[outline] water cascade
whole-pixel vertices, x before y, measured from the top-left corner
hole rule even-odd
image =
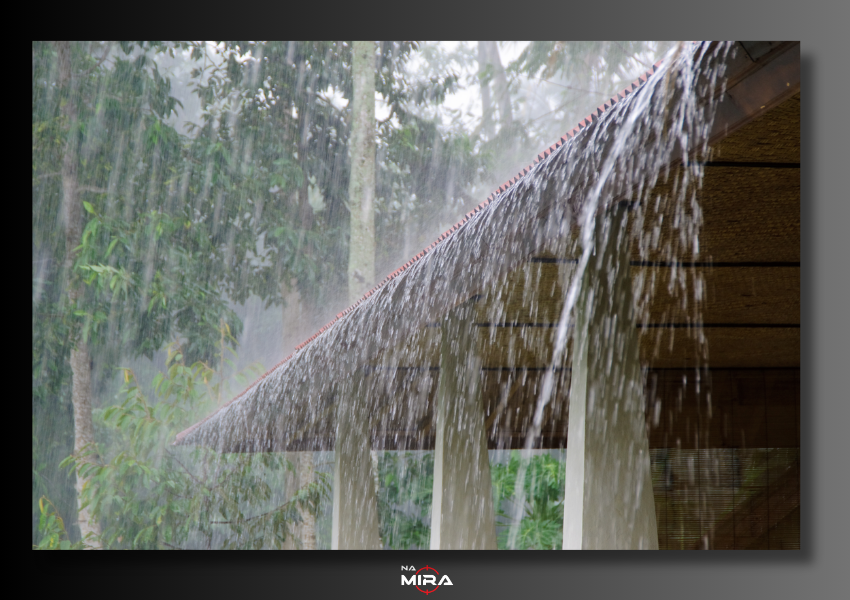
[[[701,326],[705,284],[693,257],[700,257],[703,216],[699,198],[710,142],[717,134],[715,115],[726,86],[727,67],[737,54],[733,43],[682,44],[637,86],[588,118],[535,164],[361,299],[227,405],[178,436],[176,444],[206,446],[220,453],[334,452],[333,548],[374,548],[380,545],[371,450],[399,452],[435,451],[430,548],[496,548],[497,528],[507,531],[507,548],[517,548],[532,456],[566,442],[563,548],[659,548],[645,416],[646,371],[641,362],[642,344],[651,343],[650,357],[672,352],[673,329],[651,328],[659,319],[651,307],[657,294],[676,298],[660,320],[688,326],[692,373],[699,378],[709,363],[708,349]],[[489,472],[496,453],[519,449],[521,458],[508,522],[497,520]],[[669,266],[664,275],[633,273],[633,258]],[[404,480],[411,465],[400,458],[395,479]],[[518,408],[515,398],[520,392],[534,400]],[[426,520],[409,505],[395,508]]]

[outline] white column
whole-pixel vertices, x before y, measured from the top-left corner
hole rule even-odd
[[[442,327],[440,371],[435,414],[436,434],[430,549],[497,549],[489,460],[480,385],[481,360],[477,355],[472,319],[472,300],[451,312]]]
[[[629,268],[629,246],[626,231],[627,210],[621,205],[597,220],[595,250],[586,270],[577,307],[574,335],[567,449],[563,549],[658,549],[658,538],[644,412],[644,395]]]
[[[335,460],[333,490],[332,536],[331,549],[381,549],[377,508],[377,499],[370,452],[369,421],[365,402],[361,401],[366,393],[366,378],[361,376],[355,376],[349,393],[343,394],[337,410],[337,426],[334,453]]]

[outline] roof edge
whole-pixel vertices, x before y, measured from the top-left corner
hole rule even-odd
[[[474,216],[508,191],[511,187],[533,171],[557,149],[568,143],[584,130],[598,122],[601,116],[618,104],[642,88],[653,74],[657,72],[665,60],[662,58],[625,88],[600,105],[572,129],[561,137],[553,144],[539,153],[532,163],[499,187],[482,202],[428,246],[386,277],[362,296],[359,300],[338,314],[309,338],[295,347],[294,351],[268,370],[237,395],[204,418],[176,435],[173,445],[180,445],[196,429],[220,412],[224,410],[258,386],[263,380],[283,366],[315,340],[332,328],[337,322],[354,311],[383,287],[415,264],[452,236]]]

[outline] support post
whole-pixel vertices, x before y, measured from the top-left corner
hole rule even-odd
[[[370,452],[369,420],[365,397],[367,386],[365,377],[358,375],[353,378],[351,392],[343,396],[337,409],[337,424],[334,454],[333,508],[331,549],[381,549],[377,508],[377,499]]]
[[[627,207],[621,205],[597,218],[594,253],[587,266],[576,310],[569,412],[564,510],[563,549],[658,549],[658,541],[648,442],[645,426],[643,388],[629,268],[629,245],[626,233]]]
[[[489,460],[480,385],[480,372],[481,362],[476,348],[472,318],[473,300],[450,312],[442,327],[440,371],[435,413],[436,431],[430,549],[497,549]]]

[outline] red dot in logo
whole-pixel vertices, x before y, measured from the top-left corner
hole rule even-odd
[[[416,588],[421,592],[425,593],[426,595],[432,593],[440,588],[439,584],[435,584],[434,589],[428,590],[424,590],[417,585]],[[417,576],[421,571],[428,570],[433,571],[438,577],[439,573],[435,569],[431,567],[427,565],[426,566],[416,571]]]

